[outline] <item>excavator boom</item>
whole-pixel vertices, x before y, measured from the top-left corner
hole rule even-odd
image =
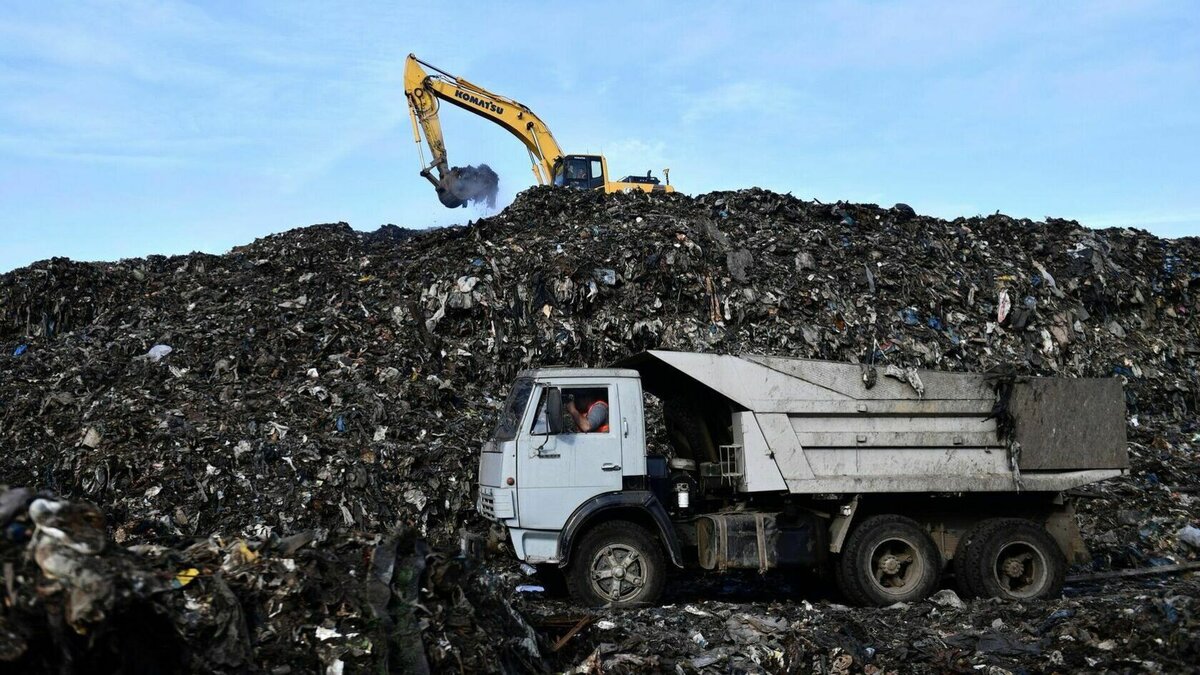
[[[450,168],[438,113],[440,102],[445,101],[500,125],[519,139],[530,153],[535,178],[539,184],[548,184],[552,179],[554,165],[564,154],[547,126],[529,108],[514,100],[491,92],[462,78],[452,75],[418,59],[410,54],[407,59],[405,73],[405,88],[415,140],[419,149],[423,134],[433,159],[425,165],[423,153],[421,174],[433,183],[443,203],[451,207],[459,206],[472,197],[474,179],[481,169],[474,167]]]
[[[480,86],[431,65],[410,54],[405,66],[405,92],[422,169],[419,173],[433,184],[443,204],[452,208],[483,198],[494,199],[498,178],[488,166],[450,167],[439,117],[440,102],[445,101],[495,123],[509,131],[521,141],[529,153],[536,182],[585,189],[603,189],[606,193],[632,189],[653,192],[674,192],[668,181],[665,186],[648,174],[644,177],[627,177],[618,181],[609,181],[605,157],[598,155],[566,155],[545,123],[526,106],[510,98],[493,93]],[[422,138],[430,149],[431,159],[427,164],[421,150]]]

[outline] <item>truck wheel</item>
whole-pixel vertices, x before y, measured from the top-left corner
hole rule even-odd
[[[665,569],[663,553],[656,538],[643,527],[626,521],[610,521],[597,526],[586,534],[573,554],[567,575],[568,588],[572,597],[581,604],[595,606],[608,604],[620,606],[652,602],[661,594],[665,580]]]
[[[980,539],[979,534],[999,519],[986,519],[971,526],[958,541],[951,566],[960,595],[964,598],[981,597],[984,593],[981,584],[979,575],[972,573],[967,562],[971,557],[976,544]]]
[[[1065,577],[1066,565],[1065,557],[1057,543],[1043,527],[1031,521],[1017,518],[986,520],[985,525],[968,545],[963,565],[967,583],[982,596],[1013,600],[1019,600],[1057,596],[1061,591]]]
[[[857,604],[883,606],[901,602],[910,602],[922,599],[930,594],[938,585],[942,564],[941,556],[932,540],[916,521],[897,515],[881,515],[866,518],[848,537],[837,570],[838,583],[846,597]]]

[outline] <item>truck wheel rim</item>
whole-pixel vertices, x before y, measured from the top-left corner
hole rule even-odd
[[[994,579],[998,586],[1005,594],[1015,598],[1027,598],[1036,596],[1045,587],[1048,576],[1048,566],[1044,556],[1037,546],[1022,540],[1008,543],[1001,547],[994,561],[993,570]]]
[[[880,541],[871,551],[870,572],[872,582],[876,589],[889,596],[903,596],[911,592],[919,583],[923,574],[925,563],[916,546],[907,539],[895,537]]]
[[[612,544],[601,548],[593,558],[590,568],[590,581],[592,589],[598,596],[612,602],[627,602],[640,595],[645,586],[646,569],[643,557],[635,548],[622,544]]]

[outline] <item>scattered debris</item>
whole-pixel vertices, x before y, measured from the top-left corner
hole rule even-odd
[[[52,259],[0,276],[0,354],[0,464],[0,483],[31,488],[0,499],[0,517],[9,514],[0,548],[8,600],[0,614],[0,658],[32,673],[96,659],[96,670],[128,668],[121,640],[152,642],[164,649],[143,655],[164,671],[181,662],[195,672],[327,672],[453,670],[781,671],[1114,670],[1182,670],[1200,661],[1194,573],[1111,578],[1050,602],[925,602],[881,610],[848,609],[807,589],[783,599],[676,589],[672,605],[582,614],[543,593],[515,593],[529,579],[503,561],[478,568],[452,554],[460,528],[485,530],[472,511],[477,454],[517,369],[543,364],[603,365],[648,348],[811,357],[864,364],[864,379],[888,374],[922,391],[914,369],[1123,378],[1130,420],[1131,474],[1085,490],[1076,505],[1093,561],[1071,572],[1082,575],[1193,565],[1200,447],[1200,238],[1164,240],[1135,229],[1090,230],[1067,220],[1037,222],[998,215],[945,221],[917,215],[906,207],[814,203],[757,189],[701,195],[613,194],[534,187],[496,216],[465,226],[418,232],[390,226],[365,234],[339,223],[271,235],[230,252],[91,263]],[[572,625],[537,629],[549,615],[572,617]]]

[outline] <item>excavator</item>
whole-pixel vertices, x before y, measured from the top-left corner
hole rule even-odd
[[[406,60],[405,91],[422,169],[419,173],[433,184],[443,205],[454,209],[479,198],[489,190],[480,184],[490,182],[490,192],[494,198],[496,175],[487,167],[450,167],[438,113],[441,100],[445,101],[497,124],[516,136],[528,150],[536,183],[583,189],[595,189],[610,193],[633,189],[648,192],[675,192],[669,181],[669,169],[664,169],[666,185],[648,172],[645,176],[628,176],[616,181],[609,180],[606,158],[602,155],[564,153],[546,124],[526,106],[514,100],[491,92],[460,77],[452,75],[410,54]],[[433,160],[426,165],[422,144],[422,134],[429,147]]]

